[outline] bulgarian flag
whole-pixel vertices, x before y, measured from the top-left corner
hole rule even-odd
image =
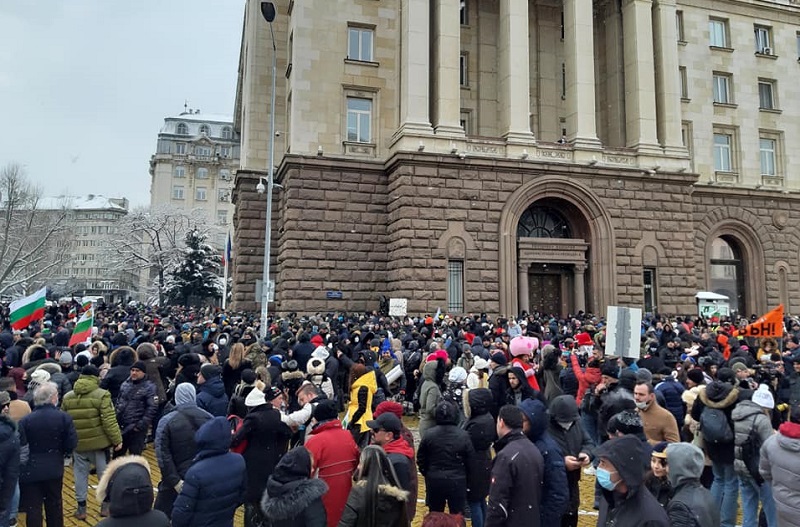
[[[68,316],[69,319],[75,318],[77,315],[77,310],[75,306],[72,306],[69,311]]]
[[[42,288],[30,296],[11,302],[10,306],[10,319],[12,328],[16,330],[22,330],[26,328],[33,322],[43,318],[45,311],[46,288]]]
[[[81,310],[85,312],[86,311],[92,308],[92,303],[94,303],[90,300],[84,300],[83,302],[82,300]]]
[[[75,344],[85,342],[90,339],[93,325],[93,311],[89,309],[81,315],[80,319],[79,319],[73,332],[68,345],[71,347]]]

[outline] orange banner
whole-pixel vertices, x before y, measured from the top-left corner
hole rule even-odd
[[[756,337],[783,337],[784,325],[783,319],[784,315],[784,307],[782,304],[762,316],[755,322],[742,329],[735,332],[735,336]]]

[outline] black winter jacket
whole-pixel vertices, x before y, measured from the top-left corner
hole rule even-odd
[[[466,480],[468,473],[468,469],[475,454],[469,434],[457,426],[458,414],[455,404],[439,404],[435,411],[436,425],[428,430],[419,445],[417,453],[417,462],[420,472],[426,479],[447,480]]]
[[[135,429],[140,430],[146,429],[152,422],[156,415],[158,409],[156,388],[154,384],[146,378],[138,381],[128,380],[123,383],[120,389],[118,398],[115,403],[118,423],[123,434]]]
[[[509,368],[506,366],[496,367],[489,378],[488,385],[489,390],[492,392],[493,400],[493,405],[491,411],[493,418],[496,419],[500,408],[506,404],[506,393],[509,387],[508,379],[507,376]]]
[[[4,415],[0,415],[0,522],[8,521],[10,512],[9,506],[17,484],[20,470],[20,442],[16,425],[11,419]]]
[[[469,390],[468,399],[471,410],[471,418],[464,424],[464,429],[468,434],[473,446],[475,453],[468,467],[467,496],[469,502],[482,501],[488,495],[491,476],[491,446],[497,438],[495,423],[490,413],[493,402],[491,392],[485,388]]]
[[[100,387],[109,391],[113,401],[116,406],[119,395],[122,385],[128,378],[130,374],[130,365],[120,365],[116,366],[112,366],[107,372],[104,378],[100,382]]]
[[[52,405],[46,404],[36,408],[19,422],[20,437],[26,442],[29,450],[29,461],[20,468],[20,483],[31,483],[63,478],[64,466],[63,460],[66,454],[70,453],[77,447],[77,433],[71,416]]]
[[[725,413],[729,425],[733,431],[732,413],[739,396],[739,389],[716,380],[706,386],[701,388],[697,398],[691,410],[691,416],[695,421],[700,422],[702,412],[708,407],[720,409]],[[706,449],[708,457],[715,462],[727,464],[733,464],[735,459],[735,444],[733,440],[728,444],[722,444],[715,447]]]
[[[195,440],[195,435],[202,425],[213,417],[207,412],[199,408],[192,402],[177,404],[174,410],[164,415],[159,422],[155,440],[155,449],[163,483],[168,488],[173,488],[178,482],[184,478],[193,461],[198,449]]]
[[[311,460],[306,450],[302,447],[291,451],[281,459],[269,479],[261,501],[261,508],[270,527],[326,527],[327,517],[322,497],[328,490],[327,484],[322,479],[309,479],[311,468]]]
[[[360,481],[354,484],[349,495],[338,527],[407,527],[409,523],[406,506],[408,498],[408,492],[391,485],[379,485],[377,509],[374,524],[369,524],[366,520],[366,488],[365,483]]]
[[[663,395],[664,399],[664,406],[675,418],[680,428],[685,421],[686,408],[682,398],[682,395],[686,388],[671,376],[668,376],[660,383],[655,386],[655,392]]]
[[[541,454],[534,444],[530,442],[520,430],[512,430],[495,443],[496,456],[493,462],[491,474],[492,478],[484,527],[540,527],[540,508],[542,504],[542,485],[544,469],[544,462]]]

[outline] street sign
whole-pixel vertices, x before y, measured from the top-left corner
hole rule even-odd
[[[332,299],[340,300],[344,297],[342,291],[327,291],[326,294],[326,298],[329,299],[334,300]]]

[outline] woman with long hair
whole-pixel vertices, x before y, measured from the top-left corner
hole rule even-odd
[[[370,445],[362,451],[355,475],[355,482],[348,497],[343,514],[338,527],[408,527],[410,523],[406,507],[408,492],[402,489],[390,460],[380,446]]]
[[[241,375],[244,370],[248,369],[252,369],[252,362],[245,358],[245,347],[241,342],[237,342],[231,347],[229,356],[225,361],[223,366],[222,377],[226,393],[229,400],[237,386],[241,381]]]

